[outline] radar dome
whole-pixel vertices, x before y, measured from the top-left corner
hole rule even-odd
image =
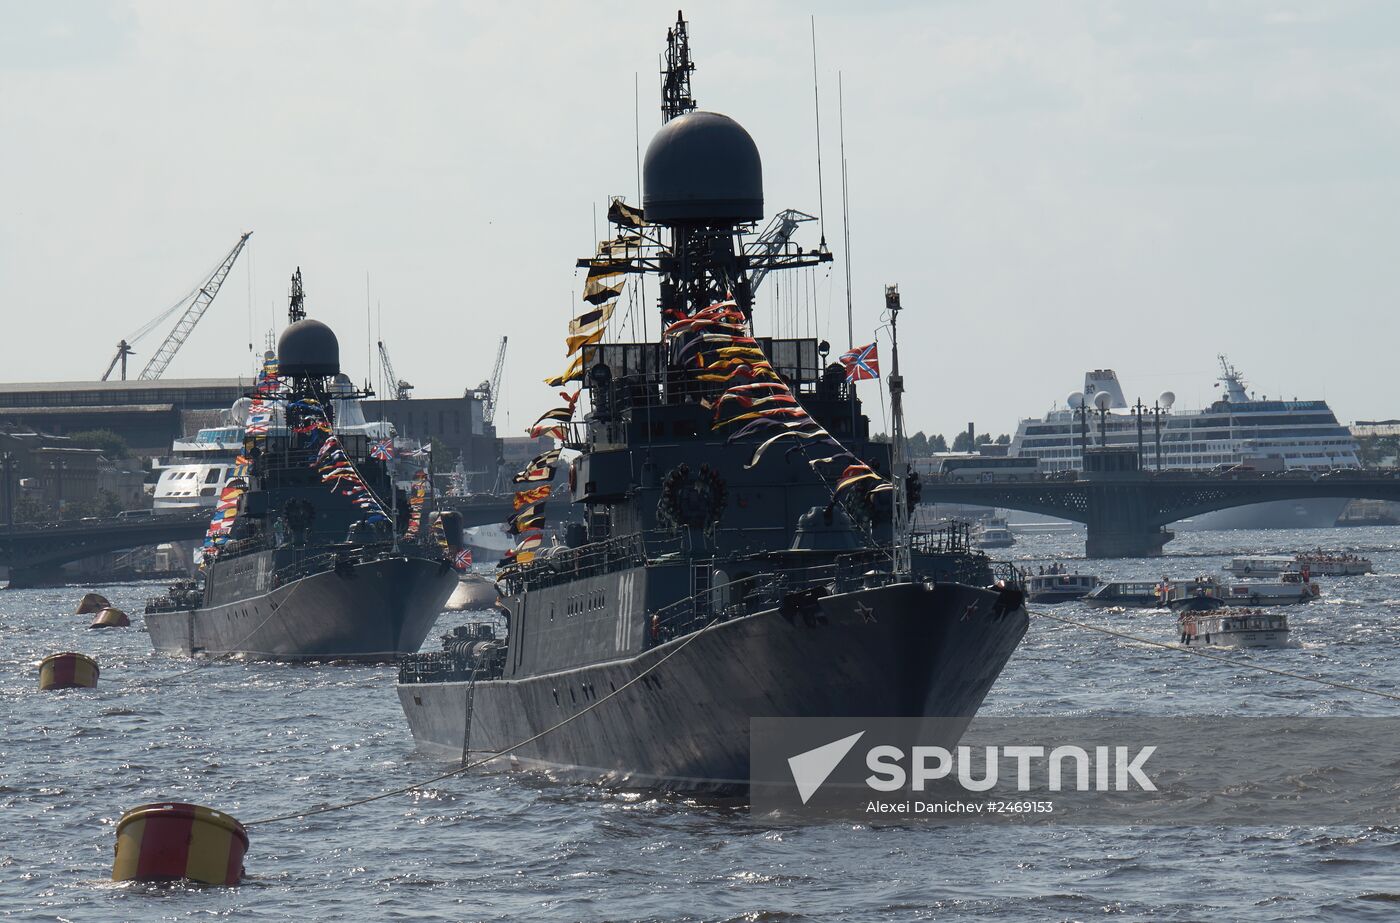
[[[669,120],[652,139],[646,152],[643,167],[643,209],[646,220],[666,224],[685,222],[718,223],[741,223],[763,218],[762,166],[758,149],[751,136],[738,122],[722,114],[696,110]]]
[[[1098,409],[1103,410],[1109,409],[1113,401],[1112,395],[1105,391],[1099,391],[1094,395],[1093,403]]]
[[[251,399],[247,397],[240,397],[233,404],[230,411],[230,422],[238,426],[242,426],[246,425],[249,415],[251,406]]]
[[[278,341],[277,349],[279,375],[286,377],[329,377],[340,372],[338,340],[332,330],[322,322],[312,319],[303,319],[292,324],[283,331]]]
[[[1163,408],[1168,408],[1172,407],[1176,399],[1174,392],[1166,391],[1159,396],[1159,402]]]
[[[1067,405],[1072,409],[1076,409],[1080,407],[1084,400],[1084,395],[1080,392],[1072,392],[1066,399]]]

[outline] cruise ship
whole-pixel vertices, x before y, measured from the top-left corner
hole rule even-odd
[[[1251,396],[1241,373],[1222,354],[1217,387],[1223,388],[1222,396],[1200,411],[1177,411],[1172,392],[1160,394],[1152,406],[1129,406],[1114,370],[1100,369],[1086,373],[1084,390],[1068,396],[1065,407],[1057,407],[1042,418],[1021,420],[1007,454],[1038,458],[1042,473],[1082,470],[1082,449],[1086,446],[1137,446],[1141,431],[1143,467],[1150,469],[1203,471],[1243,465],[1261,469],[1316,471],[1360,467],[1356,440],[1323,400],[1285,400]],[[1259,504],[1207,514],[1181,524],[1189,529],[1332,527],[1347,501],[1343,499],[1314,499]]]

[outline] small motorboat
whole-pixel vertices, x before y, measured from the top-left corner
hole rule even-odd
[[[1028,574],[1026,580],[1026,598],[1029,603],[1059,603],[1082,599],[1098,587],[1101,582],[1097,576],[1074,573]]]
[[[1199,580],[1189,584],[1173,584],[1169,589],[1167,606],[1173,610],[1195,612],[1211,611],[1225,607],[1225,603],[1214,594],[1217,588],[1213,583],[1203,583]]]
[[[1286,615],[1247,608],[1220,608],[1209,612],[1183,611],[1179,617],[1182,644],[1218,647],[1253,647],[1276,648],[1288,645],[1290,631]]]

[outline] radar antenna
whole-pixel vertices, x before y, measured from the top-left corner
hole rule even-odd
[[[775,267],[773,258],[787,251],[787,247],[800,222],[818,220],[814,216],[792,209],[787,209],[774,216],[760,236],[744,248],[744,254],[750,261],[750,289],[756,292],[762,280]]]
[[[691,92],[691,74],[695,68],[690,52],[687,21],[683,17],[683,11],[678,10],[676,23],[668,32],[666,49],[661,76],[663,122],[667,122],[678,116],[694,110],[697,106]]]

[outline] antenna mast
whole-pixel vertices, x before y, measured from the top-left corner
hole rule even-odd
[[[300,267],[298,265],[292,278],[289,302],[289,323],[295,323],[306,318],[306,312],[304,308],[304,291]]]
[[[814,14],[810,16],[811,26],[811,36],[813,67],[813,84],[815,119],[816,148],[818,180],[820,232],[821,237],[820,244],[821,249],[826,250],[824,211],[823,176],[822,164],[820,118],[819,89],[817,61],[817,52],[815,32],[815,19]]]
[[[892,345],[892,369],[888,381],[892,407],[891,474],[895,489],[893,501],[893,538],[894,572],[898,578],[911,573],[910,521],[907,500],[907,473],[906,469],[904,423],[902,409],[903,382],[900,372],[897,333],[897,316],[901,309],[899,290],[896,284],[885,286],[885,302],[890,324]]]
[[[691,94],[691,74],[696,68],[691,58],[688,34],[688,24],[683,17],[683,11],[678,10],[676,24],[668,31],[664,65],[661,71],[663,123],[678,116],[694,110],[697,104]]]

